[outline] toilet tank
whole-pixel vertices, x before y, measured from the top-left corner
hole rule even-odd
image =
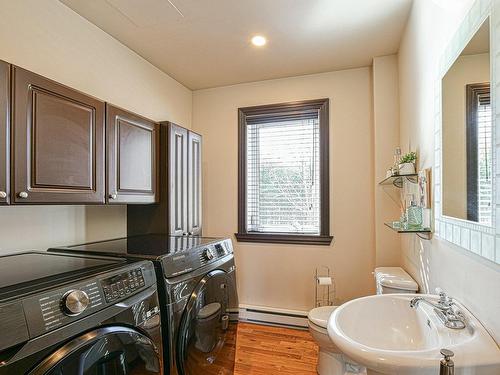
[[[418,285],[410,275],[400,267],[379,267],[375,269],[374,274],[377,294],[407,293],[417,293],[418,289]]]

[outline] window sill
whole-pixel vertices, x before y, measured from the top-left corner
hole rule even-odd
[[[319,235],[300,235],[288,234],[254,233],[235,233],[236,240],[239,242],[272,243],[281,244],[291,244],[314,245],[318,245],[329,246],[333,240],[333,236]]]

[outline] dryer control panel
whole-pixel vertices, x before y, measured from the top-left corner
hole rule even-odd
[[[230,239],[224,239],[222,240],[215,240],[211,243],[207,243],[197,247],[187,249],[183,251],[175,253],[162,259],[165,278],[169,278],[179,276],[210,264],[233,253],[232,243]]]

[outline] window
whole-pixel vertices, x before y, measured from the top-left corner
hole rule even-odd
[[[479,83],[466,85],[467,109],[467,211],[467,219],[486,225],[491,226],[492,208],[492,128],[490,94],[490,83]]]
[[[239,108],[239,216],[237,240],[247,242],[314,244],[329,245],[332,239],[329,233],[329,196],[328,99],[315,100],[244,108]]]

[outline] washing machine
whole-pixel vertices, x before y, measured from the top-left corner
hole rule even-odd
[[[0,375],[28,374],[33,375],[159,375],[163,374],[163,357],[159,300],[153,263],[146,261],[131,261],[127,259],[69,255],[41,252],[24,252],[0,257]]]
[[[184,375],[232,375],[234,370],[238,317],[238,303],[232,241],[227,239],[188,236],[178,237],[160,234],[150,234],[53,249],[49,250],[56,252],[123,257],[130,259],[151,260],[155,266],[161,305],[165,366],[166,373]]]

